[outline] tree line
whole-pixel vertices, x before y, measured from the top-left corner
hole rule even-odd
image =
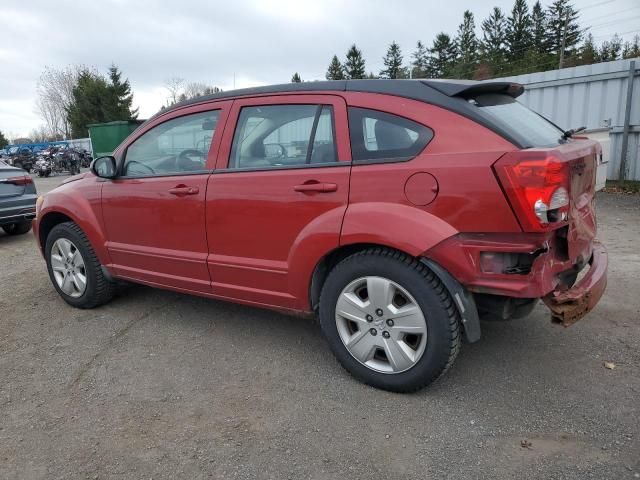
[[[464,12],[462,21],[454,35],[444,32],[437,33],[430,47],[418,41],[407,65],[400,46],[394,40],[389,46],[383,60],[384,68],[376,75],[372,72],[366,73],[364,56],[355,44],[351,46],[343,62],[334,54],[325,75],[328,80],[375,78],[458,78],[479,80],[595,63],[640,56],[640,36],[636,34],[632,41],[623,42],[618,34],[598,45],[589,30],[580,25],[579,13],[570,0],[554,0],[545,10],[539,0],[530,8],[525,0],[515,0],[511,12],[504,12],[496,6],[480,24],[481,36],[477,36],[475,16],[469,9]],[[300,75],[296,72],[290,81],[301,82]]]

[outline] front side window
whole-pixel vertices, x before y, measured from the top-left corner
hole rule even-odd
[[[386,160],[406,160],[412,158],[422,151],[427,144],[433,137],[433,132],[428,128],[411,120],[395,115],[374,110],[351,107],[349,111],[349,127],[353,160],[356,161],[381,159]]]
[[[244,107],[240,112],[232,146],[229,168],[267,168],[332,163],[337,161],[334,137],[333,110],[331,106],[323,105],[270,105]]]
[[[123,176],[145,176],[178,174],[188,172],[205,171],[207,157],[216,126],[221,111],[217,110],[187,115],[172,119],[153,128],[134,141],[127,149],[123,169]]]

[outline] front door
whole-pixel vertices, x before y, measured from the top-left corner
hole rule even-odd
[[[215,171],[209,179],[207,194],[207,236],[210,250],[209,263],[213,292],[219,296],[256,304],[293,308],[305,308],[307,273],[322,254],[338,246],[342,219],[347,206],[351,155],[347,135],[346,105],[341,97],[329,95],[285,95],[276,97],[235,100],[232,107]]]
[[[205,198],[208,178],[214,166],[229,102],[223,102],[173,112],[148,126],[122,149],[119,168],[120,174],[116,179],[105,182],[102,191],[102,209],[108,240],[107,247],[116,272],[119,276],[156,285],[173,287],[189,291],[211,292],[211,288],[206,259],[208,252],[205,225]]]

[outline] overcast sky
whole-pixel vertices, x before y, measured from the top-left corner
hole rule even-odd
[[[379,72],[387,46],[393,39],[401,45],[407,64],[417,39],[430,45],[436,33],[443,31],[453,34],[461,20],[463,11],[468,8],[474,13],[479,34],[481,22],[494,5],[510,11],[514,0],[247,0],[201,1],[103,0],[99,1],[39,0],[1,0],[0,12],[0,130],[11,137],[28,135],[32,129],[43,123],[35,110],[36,82],[45,66],[60,68],[73,64],[86,64],[104,72],[114,62],[130,80],[134,93],[134,104],[140,108],[140,118],[148,118],[168,99],[163,83],[172,76],[214,85],[227,90],[238,87],[288,82],[296,70],[304,80],[322,79],[333,53],[343,59],[349,46],[355,42],[364,54],[367,71]],[[594,25],[592,31],[598,43],[609,38],[617,31],[627,40],[640,31],[640,0],[574,0],[574,5],[582,10],[582,25]],[[543,0],[544,6],[552,0]]]

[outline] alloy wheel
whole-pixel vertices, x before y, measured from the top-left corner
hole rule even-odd
[[[425,317],[420,307],[407,290],[394,281],[381,277],[369,276],[356,279],[347,285],[338,297],[335,313],[336,326],[341,340],[348,351],[359,362],[372,370],[382,373],[395,374],[409,370],[418,362],[424,353],[427,341],[427,329]]]
[[[58,238],[51,247],[50,260],[51,266],[56,283],[62,292],[71,297],[78,298],[85,292],[87,284],[87,275],[84,260],[80,252],[73,242],[65,238]]]

